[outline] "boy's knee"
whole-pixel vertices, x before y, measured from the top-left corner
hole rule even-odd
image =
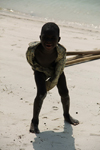
[[[42,99],[44,99],[46,97],[47,93],[43,93],[45,94],[41,94],[40,97]]]
[[[60,95],[62,99],[63,98],[68,98],[69,96],[69,94],[68,93],[64,93]]]
[[[64,100],[67,99],[65,100],[70,100],[70,99],[69,95],[64,95],[60,97],[62,98],[60,99]]]
[[[37,98],[42,100],[45,99],[45,98],[47,94],[47,92],[43,92],[45,93],[38,94],[37,97]]]
[[[61,97],[68,97],[69,96],[69,92],[68,89],[64,89],[66,90],[60,90],[59,93]]]

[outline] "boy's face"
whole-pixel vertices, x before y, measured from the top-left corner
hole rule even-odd
[[[46,51],[51,51],[55,48],[58,43],[60,39],[60,38],[56,32],[52,30],[46,30],[48,31],[44,31],[40,37],[41,42],[43,47]]]

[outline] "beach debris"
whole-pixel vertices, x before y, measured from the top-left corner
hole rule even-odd
[[[58,107],[54,106],[53,107],[52,106],[53,110],[58,110]]]
[[[43,119],[47,119],[47,117],[42,117]]]
[[[91,133],[90,136],[100,136],[100,134]]]
[[[52,119],[52,121],[58,120],[60,118],[54,118],[56,119]]]
[[[91,51],[76,51],[66,52],[66,56],[73,56],[74,54],[74,57],[68,58],[67,58],[66,62],[65,67],[77,64],[87,62],[93,60],[100,59],[100,50],[95,50]]]
[[[97,103],[97,105],[100,105],[100,103]]]
[[[60,130],[56,128],[55,128],[52,130]]]
[[[25,135],[20,135],[19,134],[18,139],[20,139]]]
[[[18,44],[13,44],[10,46],[16,46]]]
[[[20,140],[22,138],[20,134],[18,137]]]

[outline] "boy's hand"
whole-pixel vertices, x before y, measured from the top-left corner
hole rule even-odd
[[[47,81],[53,82],[56,78],[56,76],[54,76],[52,77]]]
[[[47,91],[51,90],[55,85],[54,86],[50,80],[49,80],[47,81],[46,82],[46,87]]]
[[[53,77],[51,78],[47,81],[46,82],[46,87],[47,91],[51,90],[57,83],[55,79],[57,78]]]

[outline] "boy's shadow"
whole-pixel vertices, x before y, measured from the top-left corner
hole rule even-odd
[[[36,150],[75,150],[75,144],[74,139],[72,135],[73,135],[73,130],[71,125],[67,123],[65,123],[64,126],[64,131],[62,132],[46,131],[36,135],[38,137],[36,137],[34,142],[32,143],[33,145],[33,149]]]

